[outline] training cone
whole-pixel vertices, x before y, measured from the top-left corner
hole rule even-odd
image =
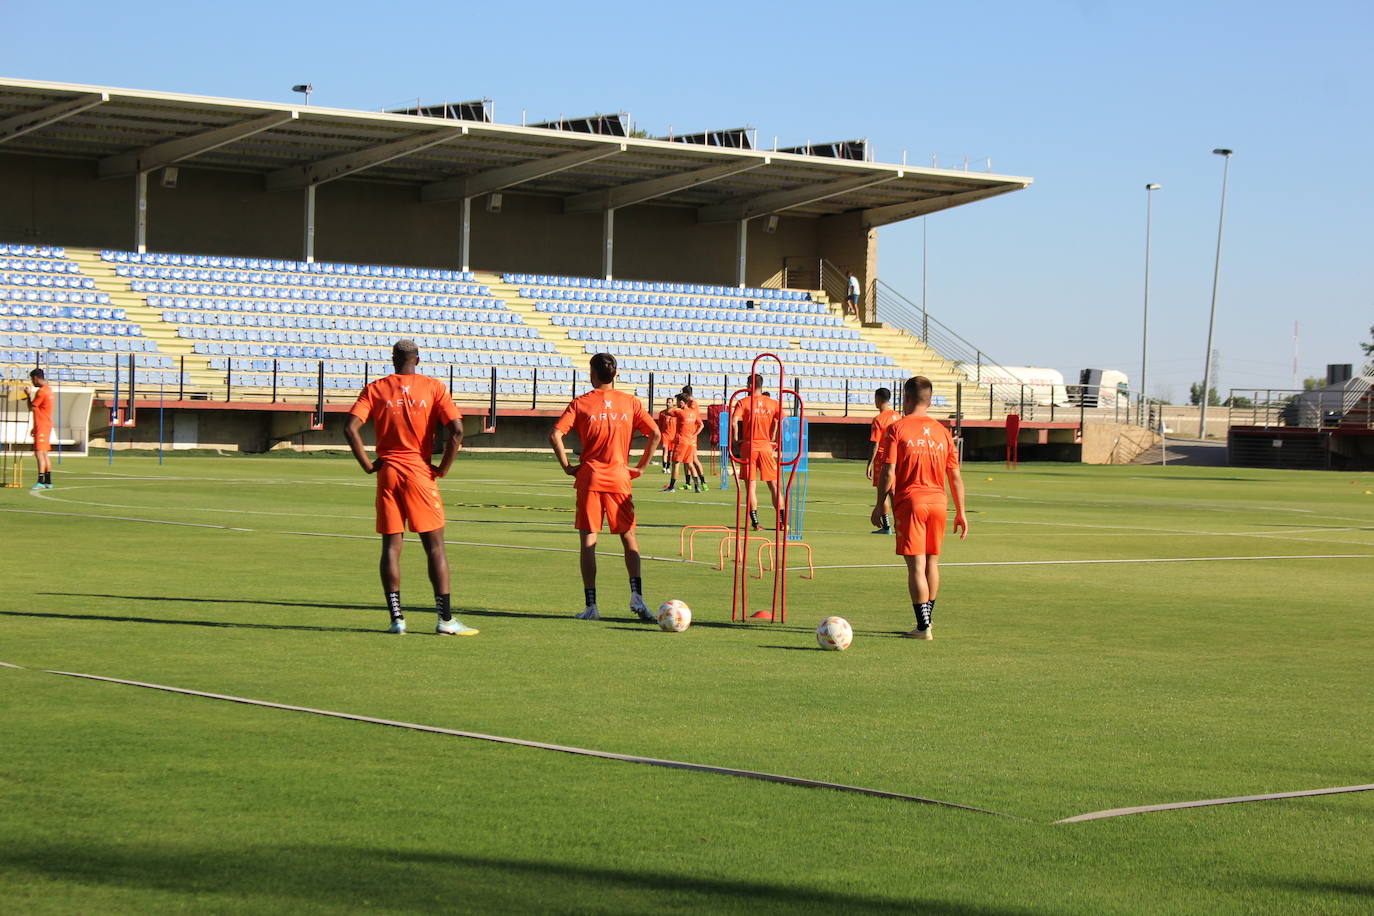
[[[770,621],[774,619],[774,615],[771,611],[765,610],[760,610],[751,614],[750,617],[754,619],[765,620]]]

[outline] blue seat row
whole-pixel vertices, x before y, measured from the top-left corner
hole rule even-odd
[[[177,336],[185,339],[337,344],[360,340],[376,345],[384,343],[389,347],[396,341],[396,334],[360,331],[321,331],[307,329],[243,328],[222,328],[191,325],[177,327]],[[426,332],[410,335],[419,345],[447,349],[497,349],[524,352],[552,352],[554,345],[537,337],[532,328],[520,326],[494,326],[484,326],[508,333],[465,336]],[[514,336],[515,332],[522,332],[520,336]]]
[[[304,316],[292,314],[272,314],[202,311],[163,311],[161,316],[164,322],[177,325],[201,325],[235,327],[379,332],[400,335],[432,332],[465,336],[472,335],[534,337],[533,329],[526,326],[507,323],[495,324],[452,321],[437,321],[366,319]]]
[[[13,317],[0,317],[0,331],[23,332],[85,336],[141,336],[143,328],[131,322],[120,322],[104,323],[43,318]]]
[[[67,318],[107,321],[111,320],[122,321],[126,319],[125,310],[121,308],[108,308],[77,306],[65,306],[44,304],[39,305],[0,301],[0,316],[11,315],[16,317]]]
[[[0,347],[15,347],[36,350],[71,350],[82,351],[87,350],[121,352],[155,352],[157,348],[153,340],[145,338],[123,338],[69,337],[44,334],[0,331]]]
[[[101,260],[117,263],[143,264],[205,268],[229,268],[243,270],[266,270],[313,274],[350,275],[450,281],[471,281],[475,278],[471,273],[458,270],[339,263],[294,261],[290,260],[207,255],[144,253],[114,250],[101,250]]]
[[[61,246],[37,245],[22,243],[0,243],[0,255],[17,256],[32,258],[59,259],[65,258],[65,249]]]
[[[44,363],[51,361],[83,367],[114,367],[127,365],[127,353],[70,350],[44,355]],[[173,357],[157,354],[136,353],[135,358],[135,366],[153,368],[169,368],[175,365]],[[34,364],[35,360],[35,352],[31,350],[0,350],[0,363]]]
[[[37,287],[47,289],[81,289],[94,290],[96,286],[95,281],[91,278],[70,274],[57,275],[47,274],[33,274],[14,272],[0,273],[0,287],[21,288]]]
[[[554,314],[649,318],[728,322],[748,326],[764,323],[844,327],[841,320],[830,314],[817,315],[791,312],[749,310],[741,307],[718,308],[673,306],[650,306],[605,304],[574,301],[537,301],[535,305],[536,311]]]
[[[548,287],[562,287],[599,290],[615,290],[712,296],[727,296],[758,299],[780,299],[802,301],[809,299],[809,294],[803,291],[765,288],[745,288],[666,282],[623,280],[609,280],[567,276],[508,273],[502,276],[506,282],[521,285]]]
[[[635,304],[678,307],[748,309],[745,299],[648,293],[611,293],[559,288],[545,289],[522,288],[518,291],[523,298],[539,301],[565,301],[631,305]],[[755,301],[754,311],[818,314],[830,314],[822,304],[805,300],[792,301]]]
[[[193,352],[204,355],[236,357],[276,358],[377,361],[390,366],[391,341],[375,342],[360,339],[365,335],[355,335],[349,339],[354,343],[325,346],[277,341],[267,343],[198,341],[193,344]],[[429,347],[421,343],[425,365],[470,365],[483,366],[500,365],[521,366],[528,365],[532,357],[527,353],[480,348],[463,351],[445,350]]]
[[[11,271],[31,273],[58,274],[81,274],[81,268],[77,262],[57,260],[35,260],[27,258],[0,256],[0,271]]]
[[[471,295],[488,296],[491,292],[484,286],[467,282],[393,279],[355,276],[340,276],[212,269],[161,267],[134,265],[121,265],[116,268],[116,274],[121,277],[170,281],[226,283],[256,285],[372,290],[453,295]]]
[[[294,288],[232,284],[207,284],[158,281],[131,280],[131,289],[135,292],[169,294],[177,296],[193,296],[290,300],[296,301],[345,302],[373,304],[461,307],[461,301],[449,296],[380,293],[306,287]],[[481,300],[490,308],[500,308],[496,300]]]
[[[691,334],[695,335],[717,333],[737,338],[749,336],[785,336],[789,338],[842,339],[849,340],[858,339],[858,332],[848,328],[825,327],[764,323],[759,324],[694,322],[663,319],[633,319],[610,317],[586,317],[554,315],[549,318],[552,325],[573,328],[605,328]],[[752,346],[751,342],[740,345]]]
[[[683,349],[700,350],[699,358],[727,358],[738,354],[710,355],[721,349],[740,349],[755,354],[761,350],[784,351],[791,350],[787,339],[762,337],[745,340],[726,336],[700,335],[678,340],[667,338],[660,334],[630,331],[577,328],[568,332],[569,340],[632,344],[655,344],[666,349]]]
[[[521,324],[523,320],[519,314],[508,310],[485,308],[482,304],[489,300],[463,298],[455,300],[460,305],[452,307],[407,306],[401,308],[311,301],[233,299],[172,296],[147,296],[148,307],[159,309],[199,309],[255,313],[311,315],[391,319],[402,318],[469,321],[473,322]]]
[[[81,290],[39,289],[25,287],[0,290],[0,298],[12,302],[21,301],[26,302],[65,303],[95,305],[108,305],[110,301],[108,294],[101,292],[93,292]]]

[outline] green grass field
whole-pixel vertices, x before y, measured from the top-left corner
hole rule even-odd
[[[648,600],[686,599],[697,621],[685,634],[666,634],[629,621],[619,556],[602,557],[600,624],[569,619],[581,606],[568,482],[549,458],[467,456],[444,485],[457,614],[483,632],[472,640],[435,637],[419,545],[404,556],[411,635],[388,637],[376,576],[370,481],[347,459],[290,457],[65,459],[50,492],[0,491],[5,550],[0,639],[0,674],[0,910],[25,913],[412,911],[556,912],[1353,913],[1374,910],[1374,792],[1160,812],[1061,826],[1055,819],[1106,808],[1374,783],[1374,495],[1374,476],[1225,469],[968,465],[972,537],[948,544],[934,643],[898,639],[912,615],[890,540],[868,534],[870,494],[860,463],[817,462],[805,524],[820,569],[814,581],[792,578],[789,624],[729,625],[729,573],[678,560],[678,526],[732,519],[734,494],[660,495],[655,472],[637,492]],[[477,732],[847,783],[988,808],[1015,818],[568,755],[56,676],[42,669],[81,672]],[[811,631],[829,613],[848,617],[857,635],[847,653],[820,652]]]

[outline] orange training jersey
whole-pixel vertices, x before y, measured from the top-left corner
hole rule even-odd
[[[374,425],[377,455],[393,466],[401,466],[415,470],[427,469],[432,455],[436,424],[462,418],[447,389],[439,380],[417,374],[392,374],[373,382],[366,387],[350,410],[351,414],[364,421],[371,419]]]
[[[747,395],[739,401],[732,417],[732,422],[744,421],[744,438],[751,444],[769,444],[774,442],[774,425],[779,415],[780,405],[776,399],[759,395],[755,399]],[[752,406],[751,400],[755,402]]]
[[[674,415],[675,411],[664,409],[657,416],[657,424],[660,430],[665,447],[671,447],[677,431],[677,419]]]
[[[38,432],[45,432],[50,431],[52,426],[53,398],[52,391],[49,386],[45,385],[36,389],[30,399],[30,408],[34,430]]]
[[[694,443],[702,427],[699,410],[695,406],[676,409],[670,413],[676,424],[676,440]]]
[[[885,432],[895,422],[900,418],[900,414],[890,408],[885,408],[875,416],[871,424],[870,437],[870,442],[881,443]],[[881,444],[876,454],[875,464],[881,464],[882,450]]]
[[[638,398],[630,394],[612,389],[595,389],[571,401],[555,425],[555,429],[565,433],[575,429],[582,442],[576,484],[578,490],[627,494],[632,492],[628,458],[633,431],[639,431],[650,438],[658,429]]]
[[[934,497],[944,498],[947,470],[958,467],[958,459],[952,435],[937,419],[924,415],[908,415],[891,424],[886,432],[880,448],[884,463],[895,465],[893,495],[895,499],[918,500]]]

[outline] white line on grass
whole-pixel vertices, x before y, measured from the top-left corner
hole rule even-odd
[[[1256,560],[1339,559],[1374,559],[1374,554],[1354,555],[1300,555],[1146,558],[998,561],[956,562],[940,562],[941,568],[954,567],[1021,566],[1158,563],[1241,561]],[[816,565],[814,569],[852,569],[905,568],[905,564],[861,564],[828,566]],[[789,570],[806,569],[810,567],[789,567]]]
[[[88,680],[117,684],[266,708],[309,714],[430,733],[615,761],[751,779],[806,788],[828,789],[876,797],[951,808],[1020,820],[1025,818],[971,806],[911,795],[790,776],[726,767],[616,753],[445,728],[218,694],[169,686],[87,674],[43,669],[45,673]]]
[[[1360,785],[1213,799],[1111,809],[1081,814],[1055,821],[1054,824],[1068,824],[1135,814],[1240,803],[1369,791],[1374,791],[1374,784]]]

